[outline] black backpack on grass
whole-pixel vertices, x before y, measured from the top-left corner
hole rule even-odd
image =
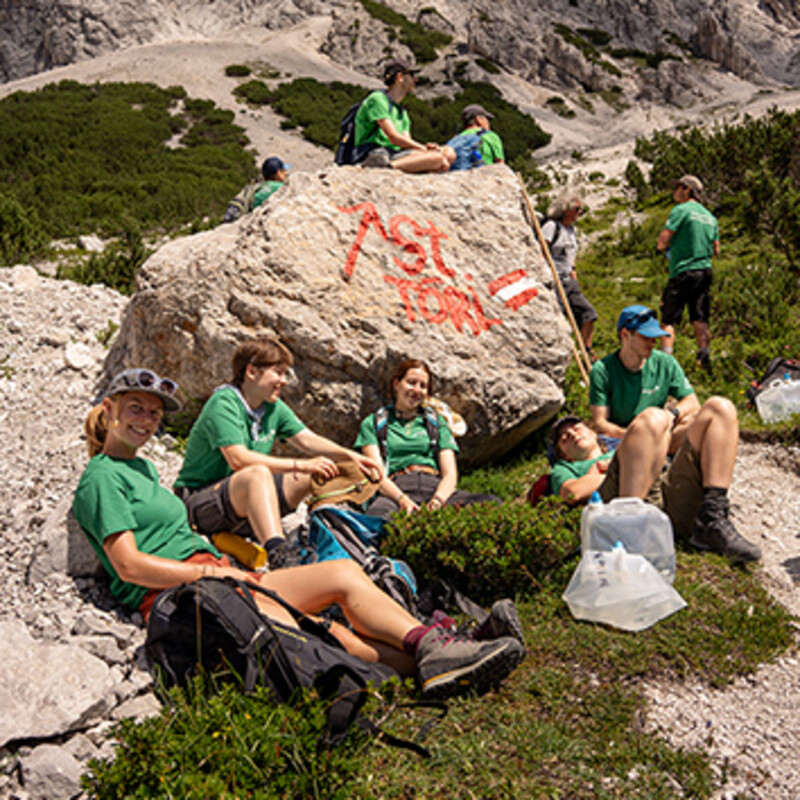
[[[148,621],[145,652],[151,667],[158,671],[165,687],[186,686],[200,669],[209,674],[223,673],[230,678],[240,678],[244,691],[251,691],[258,685],[266,686],[276,703],[287,703],[298,690],[315,689],[329,703],[323,740],[325,744],[336,745],[344,741],[349,726],[354,722],[373,733],[381,733],[390,743],[408,747],[424,755],[428,752],[418,745],[394,740],[358,714],[368,695],[368,683],[379,685],[397,674],[387,666],[368,663],[348,653],[326,627],[303,614],[272,592],[257,585],[228,578],[204,578],[162,592],[156,600]],[[261,614],[251,594],[250,589],[263,593],[286,608],[298,623],[299,629],[287,627]]]

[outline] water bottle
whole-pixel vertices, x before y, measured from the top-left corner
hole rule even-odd
[[[481,153],[477,145],[470,151],[470,158],[471,168],[479,167],[484,165],[484,161]]]
[[[796,389],[792,384],[800,384],[800,381],[791,381],[790,377],[787,372],[783,379],[774,380],[756,396],[756,408],[763,421],[768,424],[791,418],[792,413],[800,413],[800,402],[798,402],[797,411],[790,410],[794,405],[795,399],[800,393],[800,389]]]
[[[787,372],[783,386],[783,398],[784,404],[787,414],[787,418],[792,415],[796,414],[800,414],[800,380],[792,380]]]
[[[648,560],[669,583],[673,582],[675,574],[675,554],[672,524],[667,515],[655,506],[638,498],[616,498],[606,505],[600,498],[593,495],[583,512],[581,523],[581,552],[596,551],[612,551],[617,544],[630,554],[639,554]]]

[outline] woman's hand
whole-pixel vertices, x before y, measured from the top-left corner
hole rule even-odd
[[[325,479],[329,479],[334,477],[339,474],[339,469],[335,462],[331,459],[325,456],[318,456],[310,459],[300,459],[296,460],[297,470],[301,473],[311,475],[317,475]]]
[[[419,505],[412,500],[409,496],[404,493],[401,493],[396,502],[398,503],[399,509],[407,513],[413,513],[419,510]]]
[[[382,461],[360,453],[352,450],[350,454],[352,459],[356,463],[363,473],[373,481],[377,480],[381,480],[385,477],[385,473]]]

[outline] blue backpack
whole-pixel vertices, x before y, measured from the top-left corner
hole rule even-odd
[[[480,151],[480,139],[486,132],[485,130],[467,132],[456,135],[445,144],[454,149],[456,153],[456,159],[450,167],[450,171],[465,170],[479,167],[486,165]]]
[[[304,564],[330,560],[351,559],[357,562],[372,581],[412,614],[416,613],[417,582],[411,569],[405,562],[379,554],[377,547],[384,535],[384,522],[381,518],[371,516],[340,506],[321,506],[312,511],[307,533],[300,533],[300,545],[303,552],[302,560]]]

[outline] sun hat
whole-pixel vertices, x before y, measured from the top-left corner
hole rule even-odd
[[[661,327],[657,321],[656,312],[646,306],[640,305],[632,305],[623,309],[619,316],[617,324],[617,331],[624,329],[640,333],[643,336],[649,338],[655,338],[669,335]]]
[[[110,397],[117,394],[136,391],[154,395],[161,399],[165,411],[176,411],[181,409],[182,405],[176,396],[179,388],[176,382],[168,378],[162,378],[151,370],[138,368],[125,370],[114,377],[105,392],[103,397]]]
[[[550,429],[547,450],[547,458],[552,467],[560,458],[557,449],[557,445],[560,434],[563,427],[569,424],[574,424],[583,422],[582,418],[574,415],[565,415],[555,421],[552,425]]]
[[[690,174],[685,174],[676,182],[680,185],[683,185],[690,189],[696,195],[703,193],[703,185],[699,178]]]
[[[338,504],[347,501],[357,504],[365,503],[379,490],[380,478],[376,469],[372,475],[365,474],[356,462],[348,460],[336,463],[340,473],[332,478],[323,478],[317,475],[312,476],[310,492],[312,496],[308,501],[308,505],[311,509],[321,503],[328,504]]]

